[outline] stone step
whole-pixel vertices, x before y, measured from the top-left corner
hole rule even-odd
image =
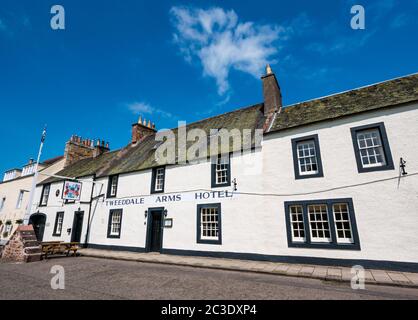
[[[25,254],[24,259],[25,262],[27,263],[41,261],[42,257],[42,254],[40,253],[35,253],[33,254]]]
[[[42,251],[40,247],[29,247],[25,248],[25,253],[27,254],[31,254],[42,253]]]
[[[37,236],[30,236],[32,237],[28,237],[22,238],[23,243],[24,242],[33,241],[38,241],[36,237]]]
[[[24,246],[25,248],[30,247],[40,247],[41,245],[41,243],[37,241],[31,240],[32,241],[28,241],[24,242]]]
[[[22,235],[31,234],[35,233],[33,232],[35,231],[27,230],[22,230],[24,231],[19,231]]]

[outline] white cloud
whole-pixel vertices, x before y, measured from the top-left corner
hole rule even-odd
[[[134,102],[126,105],[127,107],[133,114],[140,115],[146,114],[151,115],[158,115],[167,118],[171,118],[174,116],[169,112],[167,112],[161,109],[153,107],[149,104],[144,102]]]
[[[276,41],[285,37],[289,29],[274,25],[258,25],[252,22],[240,22],[234,10],[227,11],[221,8],[202,9],[183,7],[173,7],[170,11],[175,29],[174,39],[187,62],[192,62],[194,58],[198,58],[202,65],[204,75],[216,79],[219,96],[227,93],[230,87],[228,79],[231,70],[236,70],[253,75],[258,78],[262,73],[267,63],[275,63],[274,57],[277,53]]]

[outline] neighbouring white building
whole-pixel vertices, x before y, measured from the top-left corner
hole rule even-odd
[[[0,244],[7,242],[11,235],[16,229],[18,225],[22,223],[27,209],[33,180],[36,163],[32,158],[23,168],[8,170],[4,175],[3,180],[0,184]],[[38,182],[39,183],[48,178],[48,176],[62,170],[64,166],[64,161],[62,156],[51,159],[49,159],[39,164],[38,169],[41,174],[39,175]]]
[[[212,129],[263,131],[263,141],[259,145],[253,138],[249,149],[230,145],[227,153],[205,158],[198,163],[182,163],[178,152],[175,158],[176,162],[162,166],[155,155],[162,142],[156,139],[155,126],[140,121],[132,126],[132,142],[123,149],[111,152],[102,142],[97,146],[73,136],[67,144],[65,159],[72,159],[58,175],[68,179],[50,178],[38,185],[31,221],[44,225],[44,230],[37,230],[38,237],[46,241],[77,241],[88,247],[143,252],[157,251],[162,253],[305,263],[347,265],[418,271],[418,74],[412,75],[282,108],[281,92],[275,74],[268,68],[263,83],[264,102],[187,125],[187,130],[202,129],[213,139]],[[62,200],[65,182],[70,178],[82,183],[81,198],[75,201]],[[180,128],[174,130],[175,137],[180,137]]]

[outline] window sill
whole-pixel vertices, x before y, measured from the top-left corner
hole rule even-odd
[[[120,239],[120,235],[108,235],[107,238],[110,239]]]
[[[218,245],[222,245],[222,241],[221,239],[217,240],[210,240],[198,239],[197,242],[199,244],[205,244]]]
[[[365,167],[359,167],[358,169],[358,173],[367,173],[371,172],[388,171],[395,170],[394,165],[384,165],[386,166],[374,167],[369,167],[363,168]]]
[[[304,175],[296,174],[295,179],[298,180],[302,180],[314,178],[322,178],[324,177],[323,173],[316,173],[318,174]]]
[[[288,244],[289,249],[290,248],[299,248],[314,249],[318,249],[339,250],[344,250],[361,251],[361,249],[360,245],[356,244],[330,243],[310,243],[292,242]]]
[[[215,188],[230,187],[231,185],[231,183],[227,183],[223,184],[212,184],[211,188],[213,189]]]

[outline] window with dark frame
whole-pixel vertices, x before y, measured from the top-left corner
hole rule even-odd
[[[152,171],[151,191],[152,195],[154,193],[162,193],[164,192],[165,182],[165,167],[160,167],[156,168],[153,168]]]
[[[16,209],[20,209],[22,205],[24,196],[24,190],[20,190],[19,192],[18,199],[16,206]]]
[[[0,213],[3,209],[6,201],[6,197],[3,197],[0,204]]]
[[[220,202],[215,204],[203,204],[197,206],[197,243],[206,244],[222,244],[221,227],[221,206]]]
[[[310,136],[292,139],[292,145],[294,166],[295,178],[297,179],[316,178],[323,177],[322,161],[320,152],[319,139],[318,135],[312,135]]]
[[[212,188],[230,186],[231,184],[231,171],[230,158],[230,154],[222,155],[219,154],[216,158],[212,160]]]
[[[107,237],[110,238],[120,238],[121,234],[121,230],[122,216],[123,211],[122,209],[118,209],[116,210],[110,210],[109,217],[108,228],[108,232]]]
[[[288,239],[288,243],[289,247],[335,249],[341,249],[360,250],[360,245],[352,199],[337,199],[333,200],[318,200],[285,202],[285,209]]]
[[[372,172],[377,171],[390,170],[394,170],[394,165],[384,123],[379,123],[353,128],[351,130],[353,145],[359,173]]]
[[[294,205],[289,207],[289,213],[291,221],[291,225],[292,237],[293,241],[298,242],[304,242],[306,238],[305,235],[305,230],[303,214],[303,207],[299,205]]]
[[[49,196],[51,185],[49,184],[45,184],[43,187],[41,196],[40,205],[41,206],[47,206],[48,202]]]
[[[65,212],[57,212],[55,222],[53,234],[53,236],[61,236],[62,232],[63,225],[64,213]]]
[[[109,177],[108,186],[107,198],[113,198],[117,196],[118,180],[118,175],[114,175]]]

